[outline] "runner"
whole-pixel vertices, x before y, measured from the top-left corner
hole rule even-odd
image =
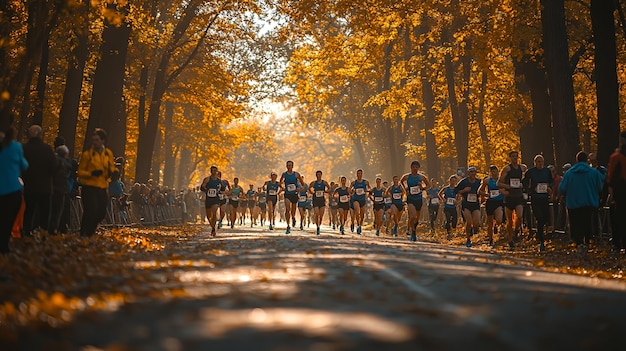
[[[270,176],[270,180],[265,182],[263,188],[266,192],[267,196],[267,206],[269,225],[269,229],[273,230],[275,226],[275,211],[278,201],[278,194],[280,191],[280,184],[277,180],[277,175],[275,172],[271,172]]]
[[[449,177],[449,184],[445,187],[441,189],[438,195],[440,199],[444,204],[445,226],[447,233],[447,240],[451,240],[451,230],[452,228],[456,229],[458,221],[457,202],[457,193],[456,189],[457,181],[457,175],[453,175]]]
[[[287,161],[286,165],[287,171],[282,174],[279,182],[285,191],[284,196],[285,200],[285,218],[287,225],[286,234],[290,234],[290,219],[292,220],[291,225],[295,227],[295,216],[298,199],[297,188],[298,183],[302,186],[304,185],[304,181],[298,172],[293,171],[293,161]]]
[[[354,195],[354,200],[353,204],[354,208],[354,215],[357,223],[357,235],[361,235],[362,230],[362,226],[364,218],[364,213],[366,201],[366,194],[371,191],[371,187],[368,181],[363,178],[363,171],[359,168],[356,173],[357,179],[352,182],[350,188]]]
[[[384,192],[385,190],[382,186],[382,180],[379,176],[376,179],[376,186],[371,189],[370,197],[373,204],[374,219],[374,223],[376,231],[376,236],[380,236],[380,230],[382,226],[383,222],[383,214],[385,206],[384,201]]]
[[[211,166],[210,168],[211,176],[204,178],[201,186],[201,190],[206,193],[205,207],[206,213],[209,223],[211,227],[211,236],[215,236],[216,234],[217,210],[220,204],[220,200],[218,196],[222,184],[221,180],[218,176],[218,170],[216,166]]]
[[[504,196],[504,201],[507,225],[507,234],[506,239],[508,240],[510,249],[514,249],[514,241],[521,232],[521,228],[523,211],[523,207],[525,202],[522,189],[523,168],[519,163],[519,153],[516,151],[509,152],[510,164],[504,167],[501,173],[497,184]],[[513,222],[513,212],[515,212],[515,222]]]
[[[307,194],[308,192],[308,184],[304,184],[303,186],[299,187],[298,197],[298,201],[297,206],[299,211],[300,217],[300,230],[304,230],[304,222],[306,219]],[[301,178],[304,180],[304,177]]]
[[[430,221],[430,228],[434,235],[435,232],[435,222],[438,216],[440,204],[439,206],[439,196],[440,188],[437,181],[433,177],[430,181],[430,187],[427,191],[428,204],[428,208]]]
[[[256,219],[259,215],[260,217],[260,225],[263,226],[266,218],[267,204],[267,196],[266,192],[264,192],[262,187],[257,188],[257,207],[255,208],[255,212],[258,208],[258,213],[254,215]]]
[[[487,234],[490,246],[494,247],[493,234],[497,232],[497,227],[503,223],[503,204],[504,196],[501,192],[498,186],[499,168],[494,165],[490,165],[490,176],[484,178],[483,182],[479,191],[483,196],[487,198],[485,208],[486,208],[487,222]],[[494,218],[495,220],[495,228],[494,225]]]
[[[419,172],[420,164],[417,160],[411,163],[411,172],[406,174],[401,178],[400,183],[404,185],[407,190],[408,225],[411,232],[411,241],[417,241],[416,233],[416,229],[419,222],[419,219],[422,206],[422,191],[424,188],[429,186],[429,181],[425,174]]]
[[[257,194],[255,190],[254,191],[254,186],[253,184],[249,184],[249,189],[246,193],[247,203],[247,211],[249,212],[250,216],[250,227],[254,227],[252,226],[256,224],[256,218],[254,215],[254,210],[257,204]],[[246,210],[244,207],[244,217],[245,219]]]
[[[544,230],[550,218],[550,209],[549,205],[550,197],[554,183],[552,173],[549,169],[544,167],[544,158],[541,154],[534,157],[534,167],[529,169],[524,176],[523,183],[530,196],[532,212],[537,222],[537,239],[540,253],[545,250],[544,237]]]
[[[389,231],[390,225],[393,221],[392,219],[391,208],[392,200],[391,196],[387,192],[388,187],[389,189],[389,185],[388,181],[384,181],[383,183],[384,193],[383,191],[384,205],[384,209],[383,218],[385,227],[385,231],[387,235],[389,235]]]
[[[350,227],[351,233],[355,232],[354,231],[355,225],[355,214],[354,205],[355,197],[356,195],[352,192],[350,195],[349,203],[350,211],[349,209],[350,219],[351,224]]]
[[[392,229],[392,235],[398,237],[398,227],[402,214],[404,210],[404,205],[403,198],[406,194],[406,191],[404,187],[400,182],[400,178],[397,176],[393,176],[393,184],[386,190],[385,195],[389,196],[392,200],[391,205],[391,217],[394,223],[394,227]]]
[[[337,215],[338,211],[338,200],[333,196],[329,196],[330,217],[329,220],[330,224],[328,225],[332,225],[332,229],[334,230],[338,228],[338,219]],[[336,188],[337,188],[337,184],[335,182],[331,182],[330,187],[329,194],[333,195]]]
[[[226,194],[230,189],[230,185],[227,180],[222,178],[222,172],[218,170],[218,176],[221,180],[221,186],[219,194],[220,203],[219,205],[220,217],[219,215],[218,229],[222,229],[222,224],[227,212],[227,198]]]
[[[334,190],[333,197],[338,198],[338,205],[339,223],[340,225],[339,230],[342,235],[345,233],[344,228],[347,218],[347,214],[350,209],[350,189],[346,186],[347,179],[344,175],[340,179],[340,185]]]
[[[243,194],[243,188],[239,184],[239,180],[236,176],[233,181],[233,184],[229,192],[227,193],[229,197],[229,203],[231,207],[231,211],[230,218],[231,229],[233,229],[236,219],[237,221],[237,216],[240,198]]]
[[[324,214],[326,205],[325,194],[330,190],[330,185],[326,181],[322,179],[322,171],[318,170],[316,173],[316,180],[310,183],[309,187],[310,191],[313,196],[312,204],[314,213],[314,220],[317,228],[316,231],[317,235],[320,235],[320,228]]]
[[[476,178],[477,171],[475,167],[472,166],[468,168],[468,177],[464,178],[457,184],[456,189],[457,193],[463,197],[462,204],[463,215],[466,222],[466,237],[467,235],[466,246],[468,247],[472,247],[471,236],[475,234],[478,234],[480,222],[480,204],[478,200],[478,191],[481,185],[481,180]]]

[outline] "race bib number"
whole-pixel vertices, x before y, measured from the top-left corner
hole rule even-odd
[[[391,196],[393,196],[393,199],[398,200],[400,200],[402,198],[402,194],[400,193],[395,193]]]
[[[434,205],[438,205],[439,203],[439,199],[437,198],[432,198],[431,200],[431,204]]]
[[[291,192],[296,190],[296,185],[294,184],[288,184],[287,187],[287,191],[290,191]]]
[[[207,196],[212,197],[216,197],[217,195],[217,190],[215,189],[208,189],[207,194]]]
[[[500,190],[498,189],[494,189],[496,190],[490,190],[490,198],[495,198],[499,196],[500,194]]]
[[[219,195],[219,199],[221,200],[225,199],[225,195],[220,193]]]
[[[517,178],[514,178],[510,179],[510,186],[511,188],[515,188],[517,189],[522,187],[521,184],[521,180]]]
[[[393,200],[389,197],[387,197],[384,199],[384,203],[386,204],[390,204],[392,201]]]
[[[349,202],[349,196],[347,195],[341,195],[340,198],[340,202],[345,203]]]
[[[446,203],[448,205],[455,205],[455,198],[451,197],[449,198],[447,198]]]
[[[263,204],[266,203],[266,198],[264,197],[260,198],[259,199],[259,203]]]
[[[471,203],[473,203],[477,202],[477,194],[467,194],[467,201]]]
[[[374,197],[374,201],[379,203],[383,201],[383,197]]]
[[[417,195],[421,193],[421,187],[419,186],[414,186],[410,187],[410,194],[413,195]]]
[[[357,195],[364,195],[365,193],[365,189],[361,188],[358,188],[355,190]]]
[[[548,189],[548,184],[546,183],[538,183],[536,187],[536,193],[541,194],[546,194]]]
[[[239,199],[239,197],[237,196],[235,196],[233,197],[232,198],[233,201],[238,201]]]
[[[272,190],[268,190],[270,191],[268,192],[270,196],[275,196],[277,195],[277,191],[273,189],[270,189]]]
[[[299,202],[306,202],[307,198],[306,196],[299,196]]]
[[[315,192],[315,196],[318,198],[324,197],[324,192],[323,190],[319,190]]]

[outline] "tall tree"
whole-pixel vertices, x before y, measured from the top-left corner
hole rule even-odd
[[[564,0],[541,0],[542,9],[541,14],[542,22],[544,59],[547,73],[553,121],[556,161],[561,163],[573,160],[576,153],[580,148],[580,136],[574,101],[574,94],[573,83],[570,66],[568,39],[565,19]]]
[[[595,48],[595,68],[598,126],[597,136],[598,146],[597,159],[600,164],[607,165],[610,156],[618,146],[620,125],[619,118],[619,85],[618,87],[616,60],[617,56],[616,49],[614,17],[615,7],[615,1],[591,0],[591,9],[592,26]]]

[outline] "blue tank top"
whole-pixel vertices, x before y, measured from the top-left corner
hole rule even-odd
[[[266,202],[266,193],[262,192],[261,191],[258,195],[258,203],[263,204],[267,203]]]
[[[300,190],[298,194],[298,203],[306,203],[307,199],[308,186],[305,183],[305,186],[300,188]]]
[[[222,182],[219,178],[213,179],[209,177],[208,183],[205,185],[205,189],[207,196],[208,197],[213,198],[218,197]]]
[[[296,194],[297,190],[297,188],[298,180],[296,176],[296,172],[292,172],[290,175],[288,172],[284,172],[283,175],[285,187],[285,194]]]
[[[248,190],[246,193],[248,200],[248,201],[252,201],[254,200],[253,198],[256,193],[254,190]]]
[[[420,174],[414,176],[410,173],[407,178],[407,198],[413,200],[422,200],[422,188],[421,186],[422,182],[422,178]]]
[[[279,182],[274,182],[274,183],[270,181],[270,182],[267,183],[266,190],[268,196],[276,196],[278,193],[279,186]]]
[[[365,179],[362,179],[360,182],[356,180],[355,179],[353,187],[355,192],[354,195],[354,199],[357,200],[365,200],[366,196],[367,184]]]
[[[457,196],[457,192],[455,188],[451,188],[449,186],[445,188],[444,193],[445,207],[448,208],[454,208],[457,206],[454,204],[454,200],[455,200]]]
[[[504,198],[504,196],[500,191],[497,185],[497,183],[498,179],[489,178],[488,181],[488,200],[486,201],[502,201]]]
[[[469,180],[469,178],[463,178],[456,187],[457,192],[467,187],[470,187],[470,191],[462,194],[463,200],[463,205],[479,205],[478,196],[478,189],[480,188],[481,182],[477,177],[472,184]]]
[[[431,188],[427,190],[427,194],[429,195],[429,206],[438,206],[439,204],[439,199],[438,194],[440,190],[440,188]]]
[[[313,198],[315,199],[322,198],[323,200],[324,196],[324,193],[326,189],[326,186],[323,180],[321,182],[315,181],[313,185],[314,195],[313,193]]]
[[[374,200],[375,203],[379,204],[384,202],[383,191],[384,193],[384,188],[377,189],[375,186],[373,189],[372,187],[372,193]]]
[[[239,187],[234,187],[233,189],[232,187],[231,198],[233,201],[237,201],[239,200],[239,196],[241,193],[242,189]]]
[[[402,188],[400,185],[396,186],[392,185],[390,189],[390,193],[392,198],[392,204],[401,204],[403,203],[402,196]]]
[[[336,193],[338,194],[339,198],[339,203],[349,203],[350,199],[349,191],[347,187],[346,188],[342,188],[340,187],[336,189]]]

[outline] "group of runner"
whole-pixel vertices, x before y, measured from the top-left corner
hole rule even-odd
[[[387,232],[396,237],[403,212],[407,212],[407,232],[412,242],[417,240],[416,231],[423,202],[427,201],[433,230],[439,207],[443,205],[446,230],[449,238],[458,221],[458,206],[465,222],[466,246],[471,247],[473,235],[478,234],[481,220],[481,203],[485,204],[487,219],[487,239],[492,247],[494,229],[506,222],[505,240],[512,249],[517,236],[521,232],[523,207],[525,203],[524,189],[531,193],[533,212],[537,220],[540,250],[544,250],[543,229],[549,218],[548,198],[554,183],[551,171],[543,166],[543,156],[535,156],[535,167],[527,171],[519,162],[519,154],[514,151],[509,153],[510,163],[500,171],[497,166],[491,166],[489,176],[479,180],[475,166],[468,168],[466,177],[461,179],[456,175],[449,177],[447,185],[441,189],[420,170],[420,163],[416,161],[411,162],[410,171],[402,176],[394,176],[391,184],[377,177],[373,185],[363,177],[363,170],[356,170],[356,178],[349,183],[345,176],[340,177],[339,183],[329,182],[323,179],[323,171],[317,171],[313,181],[306,183],[303,176],[294,170],[292,161],[287,161],[286,170],[279,176],[274,171],[263,185],[255,189],[253,184],[246,192],[235,177],[232,184],[222,178],[216,166],[211,167],[211,175],[203,180],[201,190],[206,193],[205,208],[214,235],[227,214],[227,200],[230,227],[234,227],[241,206],[249,210],[251,222],[260,216],[262,226],[267,216],[270,231],[275,229],[275,210],[281,194],[284,198],[286,227],[285,233],[289,234],[296,225],[296,212],[299,211],[301,220],[299,229],[303,228],[306,208],[312,208],[313,218],[318,236],[328,202],[330,210],[330,223],[344,235],[348,214],[351,219],[351,230],[356,229],[356,234],[361,236],[367,203],[371,203],[374,216],[374,227],[377,237],[385,226]]]

